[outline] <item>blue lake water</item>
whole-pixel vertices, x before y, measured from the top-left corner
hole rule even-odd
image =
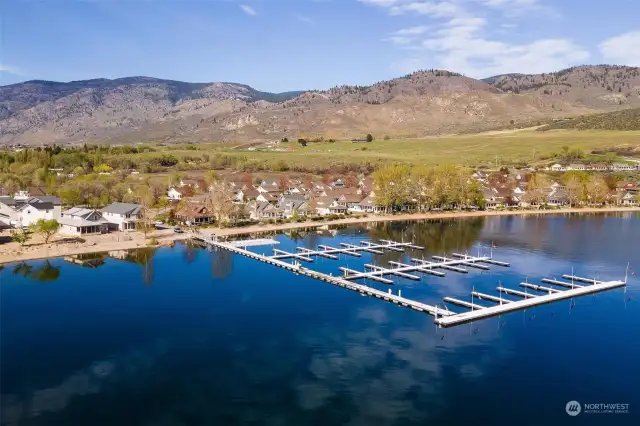
[[[565,424],[640,425],[640,219],[637,214],[614,215],[514,217],[383,224],[349,227],[333,232],[302,231],[276,237],[282,250],[382,238],[415,242],[426,247],[425,252],[410,252],[415,257],[454,252],[485,253],[493,243],[494,258],[512,263],[510,268],[493,267],[487,272],[472,270],[466,275],[448,272],[445,278],[426,276],[419,282],[395,278],[394,292],[429,304],[441,304],[445,295],[469,300],[471,289],[497,295],[497,283],[516,289],[525,278],[532,282],[570,272],[603,279],[622,279],[628,261],[639,275],[630,275],[627,288],[576,299],[574,308],[566,301],[450,329],[436,329],[432,317],[242,257],[185,246],[95,256],[93,269],[57,259],[5,266],[0,273],[0,404],[2,425],[356,425],[561,425]],[[391,260],[403,260],[404,253],[318,260],[311,268],[338,274],[340,265],[362,270],[364,262],[384,265]],[[571,400],[587,403],[629,403],[628,414],[565,414],[565,404]],[[366,283],[387,290],[388,285]]]

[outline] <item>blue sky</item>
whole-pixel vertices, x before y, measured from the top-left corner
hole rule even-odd
[[[141,75],[195,82],[228,81],[244,83],[266,92],[330,87],[341,84],[368,84],[425,68],[444,68],[474,77],[483,77],[506,72],[544,72],[584,63],[619,63],[640,66],[640,0],[430,0],[82,0],[3,0],[0,5],[1,28],[0,51],[0,85],[32,79],[66,81],[101,77],[112,78]]]

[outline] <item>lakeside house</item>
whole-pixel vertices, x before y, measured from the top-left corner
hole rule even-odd
[[[108,228],[110,229],[122,231],[136,229],[137,222],[142,218],[142,206],[138,204],[114,202],[107,206],[101,210],[103,216],[108,222]]]
[[[183,208],[175,213],[176,218],[181,222],[192,225],[197,225],[210,223],[215,221],[214,213],[205,205],[201,204],[193,204],[189,203]]]
[[[108,232],[108,222],[104,218],[101,212],[95,209],[89,209],[78,207],[74,207],[62,212],[60,219],[58,221],[61,226],[59,232],[63,234],[78,236],[104,233]]]
[[[45,196],[31,196],[24,198],[21,196],[17,198],[7,197],[0,197],[0,221],[6,226],[19,228],[28,226],[36,222],[41,219],[48,220],[54,219],[58,220],[61,216],[61,200],[55,196],[43,195]]]
[[[252,201],[248,206],[249,215],[250,219],[255,220],[275,220],[284,218],[284,213],[283,209],[268,202]]]

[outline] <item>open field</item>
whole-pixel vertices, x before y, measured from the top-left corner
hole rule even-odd
[[[562,146],[580,147],[587,153],[596,148],[608,148],[624,146],[635,146],[640,151],[640,131],[627,132],[621,131],[554,131],[542,132],[530,130],[495,134],[445,136],[420,139],[379,140],[369,143],[354,143],[346,141],[310,143],[305,148],[297,143],[281,144],[281,147],[291,147],[290,151],[285,152],[259,151],[248,151],[244,149],[233,149],[228,146],[212,147],[215,151],[235,155],[244,155],[251,159],[262,161],[276,161],[281,159],[290,164],[312,165],[321,163],[340,162],[346,163],[357,162],[405,162],[415,164],[462,164],[471,166],[500,164],[535,163],[561,151]]]

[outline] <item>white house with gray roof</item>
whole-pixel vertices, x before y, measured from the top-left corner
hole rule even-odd
[[[104,218],[101,212],[99,210],[76,207],[63,211],[59,223],[61,224],[60,233],[70,235],[78,236],[104,233],[108,231],[108,223]]]
[[[40,196],[36,197],[21,198],[0,197],[0,220],[5,225],[18,228],[28,226],[35,223],[40,219],[49,220],[54,219],[59,220],[61,216],[61,201],[58,197],[52,196]]]
[[[138,204],[114,202],[101,210],[102,216],[108,223],[109,229],[122,231],[129,230],[133,230],[136,228],[136,224],[142,217],[142,206]]]

